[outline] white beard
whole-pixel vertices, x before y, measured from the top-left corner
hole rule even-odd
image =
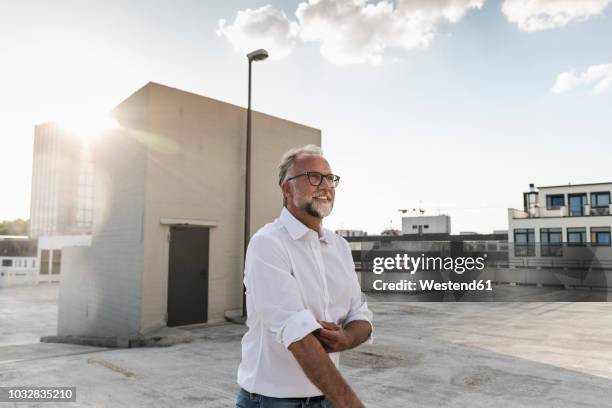
[[[293,197],[293,202],[294,206],[301,209],[305,211],[310,215],[321,219],[328,216],[331,212],[333,208],[333,200],[326,201],[313,198],[307,199],[301,196],[295,195]]]

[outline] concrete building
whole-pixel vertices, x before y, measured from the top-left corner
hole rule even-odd
[[[335,231],[336,233],[337,234],[343,237],[359,237],[366,236],[368,235],[366,231],[361,230],[345,229],[340,229]]]
[[[60,282],[62,275],[62,253],[66,248],[87,246],[91,246],[91,235],[45,235],[38,237],[38,241],[36,257],[38,267],[36,271],[37,278],[34,283],[55,283]]]
[[[42,124],[36,126],[34,139],[29,237],[35,239],[42,235],[60,235],[91,234],[93,207],[93,159],[90,147],[71,132],[57,123],[50,122]]]
[[[25,236],[0,236],[0,288],[9,286],[28,285],[36,283],[38,274],[36,251],[36,240],[32,240]]]
[[[594,183],[558,186],[535,187],[532,183],[528,192],[524,193],[524,210],[508,209],[508,217],[509,265],[525,269],[523,282],[541,285],[562,285],[576,287],[612,288],[612,247],[611,243],[612,215],[612,207],[610,197],[612,190],[612,183]]]
[[[36,126],[34,139],[29,236],[33,239],[39,239],[41,244],[37,253],[37,270],[31,283],[50,282],[59,282],[61,277],[63,245],[70,246],[74,244],[78,246],[91,241],[91,235],[93,219],[93,152],[91,144],[75,132],[58,123],[49,122]]]
[[[612,190],[612,183],[595,183],[558,186],[535,187],[532,183],[529,191],[524,193],[524,210],[508,209],[508,240],[518,248],[515,254],[526,256],[561,256],[558,252],[549,249],[564,243],[573,246],[610,247],[611,243],[612,213],[612,206],[610,198]]]
[[[114,337],[122,341],[161,327],[223,321],[225,313],[242,307],[242,286],[246,110],[241,107],[149,82],[115,108],[113,114],[120,126],[99,139],[94,146],[94,185],[93,232],[91,247],[71,248],[63,250],[59,306],[58,335],[97,336]],[[276,218],[282,207],[282,198],[277,182],[277,165],[282,154],[290,148],[310,143],[320,145],[322,135],[319,130],[257,112],[253,112],[251,232]]]
[[[425,234],[451,234],[451,227],[450,216],[446,215],[438,215],[436,216],[424,216],[402,217],[402,235]]]

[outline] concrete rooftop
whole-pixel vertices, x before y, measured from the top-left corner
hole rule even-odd
[[[375,343],[344,353],[341,360],[343,373],[368,407],[539,407],[609,406],[612,393],[612,303],[416,303],[382,302],[375,300],[371,304],[375,320]],[[0,382],[1,386],[20,385],[77,386],[77,402],[60,406],[109,407],[127,406],[132,407],[232,407],[237,388],[235,376],[240,357],[240,339],[246,327],[232,324],[192,329],[195,340],[191,343],[162,348],[111,349],[72,345],[36,343],[40,335],[54,334],[58,285],[0,289]]]

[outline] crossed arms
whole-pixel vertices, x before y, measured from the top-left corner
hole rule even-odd
[[[353,348],[367,340],[371,333],[371,326],[368,321],[356,320],[351,322],[344,328],[332,323],[319,321],[322,328],[307,335],[302,339],[291,343],[288,348],[292,353],[310,381],[326,395],[337,408],[365,407],[345,380],[327,355],[327,352],[336,352]]]

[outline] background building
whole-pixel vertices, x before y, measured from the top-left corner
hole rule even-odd
[[[60,235],[91,234],[93,207],[93,161],[92,152],[89,144],[85,143],[70,131],[56,123],[44,123],[35,127],[33,155],[32,180],[29,236],[34,239],[42,235]]]
[[[62,251],[65,247],[75,245],[86,245],[90,242],[93,219],[93,183],[94,177],[93,168],[94,162],[92,146],[88,139],[55,122],[50,122],[35,126],[33,157],[31,203],[29,230],[30,239],[39,239],[36,276],[31,283],[49,282],[59,282],[61,278],[62,262]]]
[[[60,282],[62,269],[62,253],[65,248],[91,245],[91,235],[45,235],[39,237],[37,241],[37,247],[36,258],[38,267],[36,269],[37,278],[34,283],[55,283]]]
[[[612,183],[596,183],[559,186],[536,187],[532,184],[529,191],[524,193],[524,210],[509,209],[508,217],[509,227],[508,240],[518,246],[515,254],[529,256],[559,256],[558,254],[543,252],[541,246],[535,244],[556,245],[564,243],[577,246],[586,245],[606,247],[611,247],[612,209],[611,199]]]
[[[361,230],[345,229],[340,229],[335,231],[336,233],[337,234],[343,237],[357,237],[366,236],[368,235],[366,231]]]
[[[402,235],[425,234],[451,234],[451,225],[450,216],[446,215],[438,215],[436,216],[424,216],[402,217]]]
[[[58,335],[77,335],[113,337],[124,340],[160,327],[223,321],[225,313],[242,307],[242,287],[246,112],[244,108],[150,82],[117,106],[113,113],[120,127],[104,135],[94,145],[94,203],[91,247],[71,248],[63,250],[59,306]],[[290,148],[310,143],[320,145],[321,134],[319,130],[260,113],[253,112],[251,232],[276,218],[282,207],[282,197],[277,182],[277,166],[282,154]]]
[[[36,253],[37,249],[37,245],[36,240],[32,240],[25,236],[4,236],[0,235],[0,287],[23,285],[27,285],[36,283],[38,274]]]
[[[611,243],[612,209],[610,198],[612,190],[612,183],[594,183],[559,186],[536,187],[531,183],[529,191],[524,193],[524,210],[508,209],[508,217],[509,261],[512,266],[526,268],[526,281],[541,284],[559,284],[567,286],[584,286],[602,288],[612,287],[612,247]]]

